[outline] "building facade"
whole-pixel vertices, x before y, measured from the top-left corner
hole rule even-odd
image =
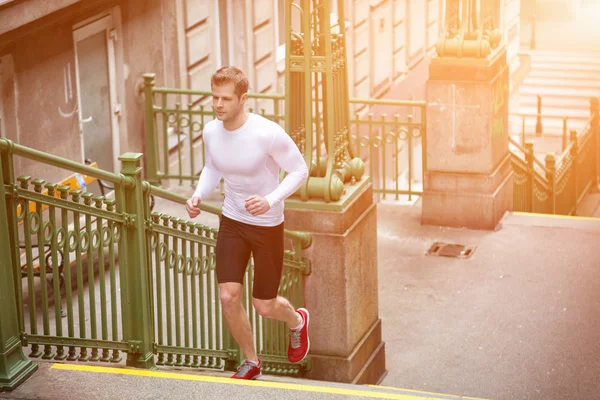
[[[140,91],[143,73],[154,70],[164,84],[178,85],[176,10],[174,2],[157,0],[76,1],[72,0],[27,0],[23,1],[4,1],[0,6],[0,84],[2,111],[1,135],[17,143],[79,162],[89,159],[97,162],[102,169],[119,170],[118,155],[128,151],[141,151],[143,147],[143,101]],[[16,166],[16,172],[55,181],[66,177],[65,172],[52,169],[39,170],[35,163],[21,161]]]
[[[210,91],[210,75],[222,65],[236,65],[248,73],[251,92],[284,93],[285,57],[285,0],[24,0],[20,1],[0,0],[0,134],[17,143],[77,161],[93,160],[103,169],[115,170],[119,169],[118,156],[127,151],[144,151],[144,132],[143,97],[140,92],[143,73],[155,72],[157,85]],[[424,99],[429,60],[435,55],[435,45],[442,31],[445,12],[445,0],[344,0],[350,97],[367,98]],[[511,70],[518,68],[520,0],[495,0],[497,5],[497,23],[507,47]],[[20,172],[51,180],[61,179],[65,173],[54,170],[36,170],[34,163],[17,165]],[[332,1],[332,23],[337,23],[338,1]]]

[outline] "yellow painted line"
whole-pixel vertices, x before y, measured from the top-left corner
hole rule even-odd
[[[600,221],[600,218],[594,217],[576,216],[564,215],[548,214],[536,213],[516,212],[511,213],[514,215],[521,216],[529,216],[536,217],[553,218],[564,219],[583,220]]]
[[[410,392],[437,396],[452,397],[454,395],[448,395],[439,393],[422,391],[393,387],[380,385],[366,385],[370,387],[383,389],[390,390]],[[476,400],[487,400],[487,399],[462,396],[455,396],[457,399]]]
[[[169,379],[183,380],[232,385],[236,385],[307,392],[371,398],[399,400],[444,400],[439,397],[426,397],[407,394],[385,393],[380,393],[357,389],[348,389],[344,388],[279,382],[256,380],[239,380],[227,378],[210,376],[203,376],[177,373],[158,371],[126,369],[83,365],[63,364],[53,364],[51,368],[57,370],[61,370],[100,373]]]

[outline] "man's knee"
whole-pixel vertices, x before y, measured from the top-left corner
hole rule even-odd
[[[273,299],[265,300],[261,299],[253,298],[253,304],[256,311],[262,316],[267,318],[273,315],[273,311],[276,306],[277,298]]]
[[[242,288],[242,284],[232,283],[226,283],[220,285],[220,300],[223,308],[226,309],[240,305],[241,305],[240,299],[241,299]]]

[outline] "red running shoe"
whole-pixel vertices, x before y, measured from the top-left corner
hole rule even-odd
[[[298,308],[297,313],[301,316],[303,323],[302,328],[295,330],[290,329],[289,335],[288,360],[293,363],[299,363],[307,356],[310,345],[310,341],[308,336],[309,312],[304,308]]]
[[[234,379],[239,379],[250,380],[255,379],[261,376],[260,359],[258,361],[258,366],[246,360],[242,363],[235,374],[230,377]]]

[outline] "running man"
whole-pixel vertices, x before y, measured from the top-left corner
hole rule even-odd
[[[251,252],[254,260],[253,306],[261,316],[287,322],[289,330],[288,360],[296,364],[305,358],[309,349],[308,327],[309,323],[309,312],[303,308],[295,310],[287,299],[277,295],[283,267],[284,245],[284,200],[295,192],[307,178],[308,174],[306,163],[294,142],[278,124],[254,113],[247,113],[244,108],[247,99],[248,81],[244,73],[235,67],[223,67],[215,72],[211,79],[213,105],[217,119],[206,124],[203,131],[206,158],[195,193],[184,205],[191,219],[200,214],[199,203],[215,189],[223,176],[225,196],[216,247],[216,270],[224,318],[231,333],[246,358],[232,378],[241,379],[253,379],[260,376],[261,364],[255,349],[249,320],[241,302],[244,275]],[[280,168],[289,173],[279,182]]]

